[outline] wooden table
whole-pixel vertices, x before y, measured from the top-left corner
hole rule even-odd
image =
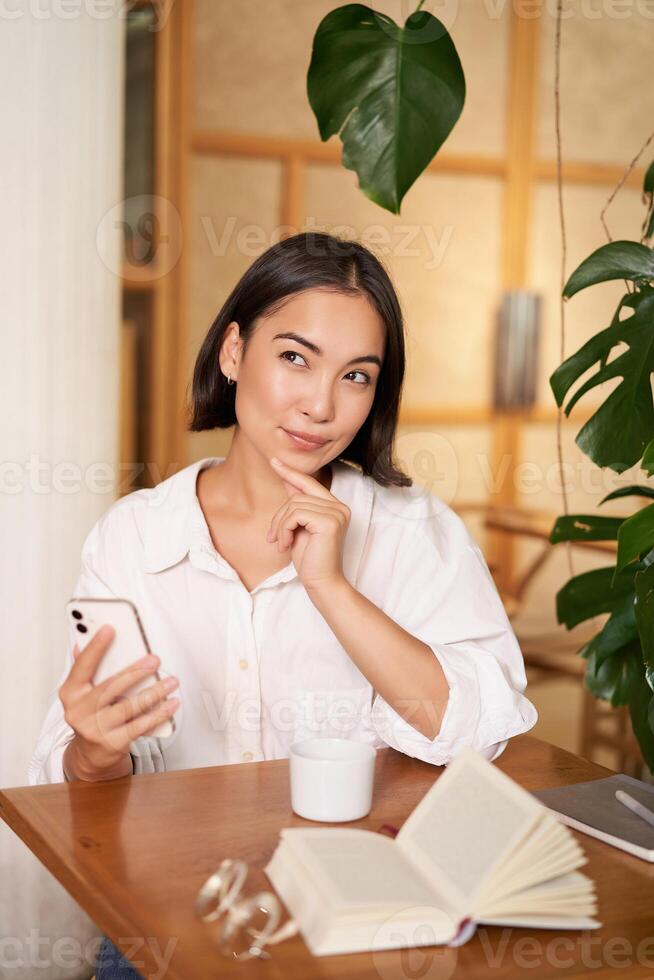
[[[481,927],[468,943],[458,948],[431,947],[313,958],[299,935],[273,949],[270,961],[233,962],[218,954],[210,927],[193,917],[193,903],[198,888],[224,857],[239,857],[251,865],[246,891],[270,886],[261,870],[274,850],[280,827],[309,824],[292,813],[289,800],[287,759],[137,776],[96,784],[78,782],[6,790],[0,794],[0,815],[124,953],[132,948],[132,958],[145,977],[156,974],[156,951],[172,950],[166,980],[213,980],[217,977],[308,978],[344,977],[389,980],[507,977],[607,976],[619,967],[623,976],[654,976],[654,866],[584,835],[576,834],[590,860],[584,870],[597,884],[601,930],[567,931]],[[368,817],[352,825],[377,830],[386,822],[399,827],[443,770],[386,749],[378,752],[373,810]],[[495,764],[527,789],[552,787],[609,775],[610,771],[526,734],[512,739]],[[136,948],[125,938],[146,937]]]

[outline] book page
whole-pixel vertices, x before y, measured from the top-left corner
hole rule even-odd
[[[474,750],[466,747],[446,769],[418,805],[400,830],[396,842],[407,855],[450,899],[457,908],[469,911],[479,890],[491,877],[493,872],[530,832],[545,811],[532,796]]]
[[[573,870],[588,862],[583,850],[562,824],[558,823],[546,810],[533,829],[521,843],[518,849],[508,856],[494,871],[491,879],[481,888],[476,897],[476,907],[481,908],[496,899]]]
[[[430,906],[442,910],[449,919],[450,912],[446,899],[421,876],[397,847],[395,841],[384,835],[358,829],[318,828],[286,828],[281,831],[282,839],[304,866],[333,909],[339,913],[365,912],[375,910],[398,911],[418,907]],[[452,912],[452,928],[456,931],[457,916]]]
[[[477,911],[479,920],[501,916],[535,915],[582,916],[594,915],[597,911],[597,901],[594,882],[586,876],[576,871],[529,888],[491,904]]]

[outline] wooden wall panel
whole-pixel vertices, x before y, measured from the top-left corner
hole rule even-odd
[[[415,481],[454,508],[467,503],[485,499],[488,491],[489,471],[492,443],[492,425],[453,425],[437,424],[416,426],[400,424],[395,447],[395,456],[402,467]]]
[[[228,158],[193,157],[191,169],[190,235],[188,330],[184,350],[184,370],[189,385],[196,356],[209,328],[234,285],[258,255],[275,240],[280,202],[281,168],[277,162]],[[217,431],[206,433],[187,433],[185,439],[187,462],[208,455],[223,455],[229,443],[228,435]]]
[[[560,238],[555,184],[539,184],[534,195],[533,220],[530,227],[529,268],[529,286],[543,296],[543,312],[539,367],[538,405],[552,408],[556,405],[547,379],[559,363]],[[607,241],[600,219],[600,213],[608,198],[611,188],[594,186],[566,185],[564,189],[564,201],[568,247],[566,275],[570,275],[581,261]],[[580,292],[565,303],[566,331],[566,357],[571,354],[600,329],[608,325],[618,301],[625,291],[624,281],[596,284]],[[614,239],[639,237],[644,211],[639,192],[629,187],[623,187],[607,211],[607,223]],[[575,409],[575,413],[586,412],[606,396],[608,388],[600,388],[595,392],[589,392]]]
[[[231,130],[273,136],[299,136],[318,138],[316,124],[307,101],[305,80],[311,52],[311,38],[322,17],[339,4],[328,0],[270,0],[264,6],[256,0],[238,0],[237,4],[225,0],[195,0],[195,36],[196,70],[194,125],[197,129]]]
[[[567,0],[562,28],[561,80],[562,89],[561,120],[565,159],[626,165],[638,150],[653,128],[654,110],[654,88],[650,83],[654,34],[654,5],[648,0],[603,0]],[[541,22],[543,54],[540,73],[540,107],[538,115],[538,148],[540,158],[555,157],[554,103],[552,97],[554,77],[555,2],[544,4]]]
[[[516,494],[516,504],[520,507],[550,513],[552,526],[556,517],[564,512],[556,457],[555,424],[527,424],[523,427],[521,455],[511,476]],[[597,467],[579,450],[574,441],[579,425],[564,424],[562,432],[565,477],[571,513],[616,515],[627,514],[634,509],[633,499],[612,501],[600,507],[599,501],[614,488],[642,480],[636,467],[620,475]],[[557,628],[554,596],[570,576],[566,546],[562,544],[551,548],[551,554],[528,590],[517,626],[522,636],[534,635]],[[515,546],[513,574],[517,578],[545,546],[543,542],[520,539]],[[611,555],[575,548],[572,554],[574,574],[611,564]],[[583,637],[587,626],[582,626],[574,635]]]
[[[306,220],[325,230],[358,238],[375,252],[385,264],[399,294],[406,320],[407,360],[407,382],[403,408],[427,409],[431,406],[486,406],[491,395],[494,318],[500,285],[499,278],[502,182],[489,178],[425,174],[406,196],[400,216],[393,216],[368,200],[356,187],[356,177],[349,171],[328,166],[310,165],[306,175]]]
[[[306,74],[310,60],[312,38],[322,18],[331,10],[343,5],[337,0],[271,0],[263,6],[255,0],[240,0],[236,4],[221,0],[195,0],[194,46],[196,51],[194,128],[319,139],[317,126],[306,96]],[[474,0],[462,0],[456,3],[426,4],[445,23],[455,40],[466,73],[467,98],[463,113],[447,145],[448,151],[499,154],[503,151],[504,107],[508,37],[509,4],[484,4]],[[402,24],[418,4],[414,0],[379,0],[371,6]]]
[[[527,425],[523,428],[523,451],[514,476],[517,500],[520,505],[534,509],[551,511],[556,514],[563,513],[563,508],[556,459],[554,424]],[[563,452],[566,469],[566,484],[571,512],[592,513],[598,506],[601,499],[612,490],[639,480],[639,471],[635,467],[619,475],[608,469],[602,470],[594,465],[581,451],[574,441],[580,425],[565,424],[562,429]],[[597,513],[617,514],[630,512],[634,508],[633,499],[611,501],[602,507]]]

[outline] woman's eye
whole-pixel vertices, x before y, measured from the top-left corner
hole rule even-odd
[[[303,357],[297,351],[288,350],[279,355],[281,359],[287,360],[290,364],[297,364],[297,362],[289,359],[292,357],[299,357],[306,364]],[[351,371],[345,376],[354,375],[361,375],[363,381],[354,382],[357,384],[363,386],[367,385],[371,383],[371,379],[365,372],[359,371]],[[286,356],[290,354],[290,357]]]
[[[371,380],[369,376],[365,372],[359,371],[353,371],[348,374],[358,374],[362,376],[363,380],[356,383],[358,384],[365,385],[370,384]]]
[[[289,360],[286,356],[287,354],[295,357],[299,357],[303,360],[302,356],[298,352],[289,350],[284,352],[280,356],[280,358]],[[290,361],[290,363],[295,364],[295,361]]]

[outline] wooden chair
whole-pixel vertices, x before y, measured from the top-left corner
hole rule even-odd
[[[571,633],[562,627],[535,635],[522,635],[517,625],[515,630],[531,681],[568,678],[581,685],[583,692],[582,720],[578,753],[592,761],[598,749],[611,750],[617,770],[642,778],[649,774],[633,732],[627,707],[613,708],[608,703],[593,697],[582,684],[587,662],[576,652],[598,630],[589,624]],[[524,570],[499,590],[509,618],[514,621],[524,606],[527,591],[552,554],[554,546],[549,542],[549,536],[557,515],[550,512],[515,507],[463,506],[460,513],[482,511],[485,529],[516,538],[529,539],[541,542],[542,546]],[[613,557],[615,553],[615,542],[575,542],[573,547],[602,552]],[[498,569],[490,564],[491,573],[496,576]]]

